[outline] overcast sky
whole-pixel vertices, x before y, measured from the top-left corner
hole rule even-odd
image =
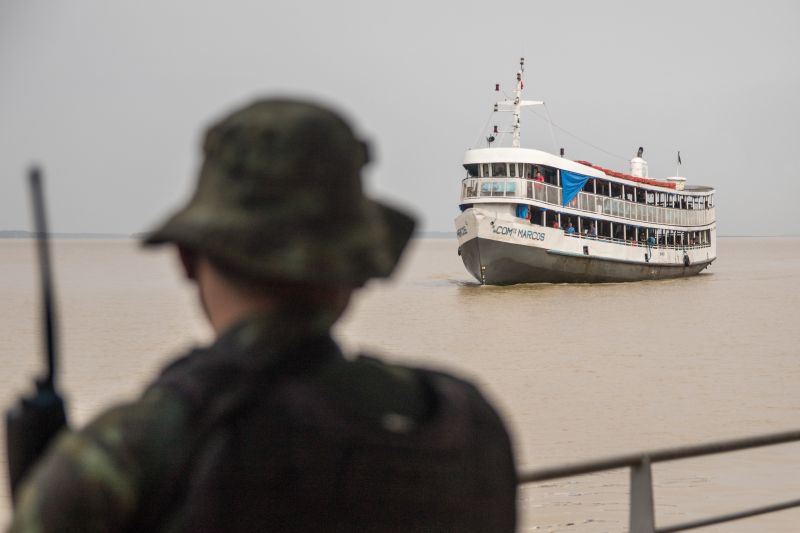
[[[613,1],[402,2],[362,1],[217,1],[0,0],[0,229],[30,229],[24,170],[34,160],[45,167],[53,231],[132,233],[148,229],[188,196],[199,161],[198,143],[203,127],[226,111],[259,95],[283,94],[311,96],[337,105],[372,142],[376,160],[365,173],[370,191],[416,212],[426,230],[453,231],[464,151],[481,139],[495,98],[494,83],[511,90],[520,55],[527,57],[526,98],[545,100],[566,155],[625,171],[638,146],[644,146],[652,177],[674,175],[676,150],[680,150],[689,182],[716,187],[720,235],[800,233],[794,216],[800,197],[800,60],[800,2],[674,1],[669,2]],[[545,121],[525,112],[522,145],[554,151]],[[600,151],[568,135],[565,131],[604,150]]]

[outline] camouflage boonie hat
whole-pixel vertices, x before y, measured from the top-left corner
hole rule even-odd
[[[287,99],[271,99],[257,101],[225,118],[206,132],[203,148],[205,157],[195,192],[188,204],[145,238],[144,244],[176,243],[209,254],[253,277],[270,281],[361,286],[372,277],[386,277],[391,274],[413,231],[414,220],[406,214],[366,197],[361,186],[361,169],[369,160],[367,145],[355,137],[349,125],[334,112],[313,103]]]

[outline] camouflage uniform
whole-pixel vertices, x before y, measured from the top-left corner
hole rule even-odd
[[[344,358],[329,334],[336,317],[319,308],[285,300],[276,309],[244,318],[221,335],[212,346],[196,350],[170,364],[137,401],[106,411],[81,431],[63,434],[21,487],[10,532],[89,531],[513,531],[515,524],[516,481],[509,437],[497,414],[472,385],[444,374],[383,363],[371,357]],[[196,193],[188,204],[147,238],[147,244],[173,242],[204,253],[265,284],[358,287],[371,278],[390,275],[414,227],[409,216],[365,197],[361,190],[360,169],[368,161],[368,150],[339,116],[314,104],[285,100],[265,100],[234,113],[209,130],[204,143],[205,158]]]

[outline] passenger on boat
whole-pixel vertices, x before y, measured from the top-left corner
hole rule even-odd
[[[569,222],[565,231],[566,234],[575,234],[575,230],[576,231],[572,223],[570,222]]]
[[[554,229],[558,229],[560,228],[559,224],[557,220],[554,220],[552,226]]]
[[[537,167],[534,167],[534,181],[535,197],[538,199],[542,199],[543,193],[543,187],[542,183],[544,182],[544,177]]]
[[[592,224],[589,230],[589,236],[592,237],[597,237],[597,228],[596,224]]]

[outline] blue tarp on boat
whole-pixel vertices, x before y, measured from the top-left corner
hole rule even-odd
[[[562,198],[562,205],[566,206],[569,202],[573,200],[582,189],[584,185],[590,176],[580,174],[571,172],[565,170],[561,170],[561,181],[563,197]]]

